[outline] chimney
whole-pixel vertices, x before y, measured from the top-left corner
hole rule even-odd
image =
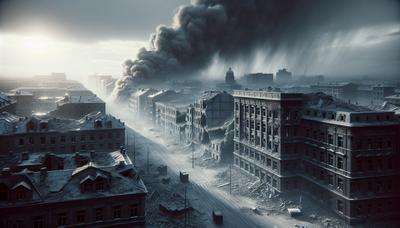
[[[24,161],[25,161],[29,159],[29,153],[27,152],[22,152],[21,155],[21,160]]]
[[[11,175],[11,171],[9,167],[4,167],[6,168],[3,168],[1,173],[3,177],[10,176]]]

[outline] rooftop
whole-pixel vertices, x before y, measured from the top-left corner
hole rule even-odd
[[[56,102],[60,105],[66,104],[69,103],[105,103],[104,101],[97,96],[96,95],[86,96],[72,96],[69,95],[65,96]]]
[[[0,91],[0,108],[7,106],[11,104],[15,103],[15,100],[14,100],[8,96],[8,95]]]
[[[70,169],[48,171],[46,170],[37,172],[33,172],[25,169],[17,173],[5,173],[4,170],[0,176],[0,183],[11,189],[22,187],[26,188],[33,193],[32,199],[28,201],[12,202],[4,201],[0,202],[0,206],[5,207],[15,207],[21,204],[36,203],[45,203],[60,202],[74,200],[109,197],[113,196],[129,194],[146,194],[147,190],[143,182],[138,176],[135,168],[129,160],[125,160],[125,163],[110,164],[104,165],[93,162],[89,162],[88,164]],[[98,177],[107,178],[109,182],[109,188],[102,191],[81,191],[81,183],[90,178],[94,180]]]
[[[234,90],[233,96],[236,97],[253,98],[271,100],[302,100],[303,98],[303,94],[299,93],[293,93],[275,92],[268,90]]]
[[[29,118],[26,118],[18,123],[14,132],[15,133],[23,133],[31,131],[53,131],[57,132],[74,131],[84,130],[120,128],[124,128],[124,123],[117,119],[113,116],[108,114],[104,114],[100,112],[94,112],[85,116],[78,120],[72,119],[64,119],[52,117],[46,115],[42,116],[33,116]],[[38,125],[42,123],[47,124],[46,129],[39,129],[42,127]],[[33,128],[29,130],[28,127],[28,123],[31,123]]]

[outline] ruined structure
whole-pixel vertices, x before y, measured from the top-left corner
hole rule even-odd
[[[378,112],[332,99],[332,97],[320,93],[309,95],[262,91],[242,91],[234,91],[235,103],[235,133],[234,164],[241,169],[258,177],[276,192],[302,191],[323,202],[339,215],[351,222],[365,221],[366,218],[373,219],[398,216],[400,212],[400,189],[396,181],[400,178],[399,168],[395,166],[399,161],[399,147],[398,138],[400,134],[400,124],[393,112],[383,111]]]

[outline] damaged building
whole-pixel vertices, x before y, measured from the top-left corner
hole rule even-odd
[[[62,162],[64,167],[53,169],[43,165],[38,172],[30,170],[35,163],[45,162],[49,158],[50,154],[42,155],[37,154],[30,157],[25,157],[14,166],[14,171],[7,167],[3,167],[0,176],[0,227],[8,227],[120,227],[145,227],[145,198],[147,190],[143,182],[139,177],[133,164],[123,151],[115,151],[110,153],[88,154],[62,154],[52,155],[58,162]],[[14,173],[15,167],[26,167],[22,170]],[[81,162],[86,155],[86,164]]]
[[[395,183],[399,178],[399,168],[395,166],[399,161],[399,147],[398,138],[400,134],[400,125],[394,113],[389,111],[372,111],[362,107],[335,100],[331,97],[321,93],[305,95],[301,94],[264,91],[234,91],[235,103],[234,165],[242,170],[258,177],[273,191],[283,193],[301,191],[323,202],[339,215],[352,223],[362,221],[367,218],[374,219],[399,216],[400,206],[399,185]]]

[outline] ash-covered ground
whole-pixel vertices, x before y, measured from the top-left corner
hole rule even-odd
[[[201,150],[192,151],[189,146],[178,144],[154,128],[149,127],[142,121],[134,121],[125,111],[117,114],[126,123],[129,145],[128,152],[132,158],[136,157],[136,164],[148,189],[148,195],[146,205],[148,227],[185,227],[185,221],[187,227],[217,227],[212,220],[212,210],[221,210],[224,216],[224,227],[305,227],[309,228],[320,227],[350,227],[345,222],[316,202],[304,195],[288,195],[282,196],[270,194],[267,187],[255,177],[242,172],[235,167],[218,163],[203,154]],[[186,190],[187,206],[193,209],[188,211],[186,219],[184,214],[177,216],[168,215],[160,210],[160,205],[166,206],[172,209],[181,210],[185,208],[185,186]],[[295,218],[291,217],[287,211],[288,207],[299,205],[301,196],[302,215]],[[189,184],[182,184],[179,179],[179,171],[185,171],[189,173]],[[162,165],[167,165],[167,175],[160,175],[158,169]],[[232,177],[232,183],[231,194],[229,184],[231,171]],[[382,227],[378,224],[368,224],[372,227]],[[397,227],[394,223],[384,227]],[[194,168],[192,168],[192,160],[194,156]],[[132,148],[135,141],[135,149]]]

